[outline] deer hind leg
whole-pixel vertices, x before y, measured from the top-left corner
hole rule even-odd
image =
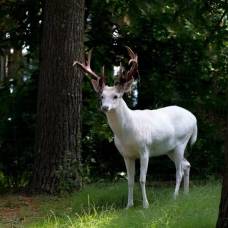
[[[184,193],[187,194],[189,193],[189,185],[190,169],[191,165],[190,164],[185,158],[182,162],[182,166],[184,173]]]
[[[175,163],[176,171],[176,184],[174,194],[174,200],[178,196],[181,183],[183,176],[185,176],[185,185],[186,190],[187,190],[189,183],[189,175],[187,177],[187,174],[189,174],[189,170],[187,167],[187,163],[188,164],[190,165],[184,157],[184,153],[187,143],[183,143],[185,144],[178,145],[174,150],[174,151],[169,154],[168,155],[171,160]]]
[[[133,202],[133,191],[134,185],[135,169],[135,160],[125,157],[124,158],[124,159],[127,171],[128,185],[128,201],[126,209],[127,208],[133,207],[134,203]]]

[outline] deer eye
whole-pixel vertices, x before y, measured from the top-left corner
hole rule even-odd
[[[119,96],[115,95],[114,94],[113,99],[117,99],[118,97]]]
[[[104,97],[102,94],[100,98],[103,99]]]

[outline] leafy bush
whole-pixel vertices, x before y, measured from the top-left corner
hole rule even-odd
[[[33,79],[37,76],[37,72],[32,76],[34,77],[22,82],[18,79],[10,79],[2,83],[0,91],[0,114],[1,118],[0,125],[0,168],[6,180],[8,187],[15,187],[24,186],[27,182],[30,174],[33,161],[34,149],[36,104],[36,80]]]

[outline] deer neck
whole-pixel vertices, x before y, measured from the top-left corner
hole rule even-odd
[[[130,110],[124,100],[121,98],[120,102],[117,108],[106,113],[107,118],[109,125],[116,136],[120,138],[129,130],[132,122],[131,114],[132,110]]]

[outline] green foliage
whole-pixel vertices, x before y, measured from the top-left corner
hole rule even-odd
[[[0,169],[5,177],[8,187],[18,187],[23,186],[27,183],[31,170],[33,156],[34,146],[35,121],[36,109],[36,84],[37,72],[32,75],[33,76],[25,81],[21,81],[18,79],[13,79],[7,80],[1,84],[0,93],[0,114],[1,118],[0,125],[0,151],[1,149],[0,158]]]
[[[38,1],[27,0],[23,1],[9,0],[2,0],[0,4],[1,8],[0,19],[0,54],[7,52],[7,48],[14,48],[19,50],[23,47],[27,46],[30,52],[29,55],[36,53],[40,43],[40,39],[41,15],[42,12],[41,7],[41,1],[37,0]]]
[[[85,42],[86,50],[93,48],[92,67],[98,74],[102,65],[106,66],[107,84],[112,84],[113,65],[118,65],[127,55],[124,45],[129,45],[139,56],[139,66],[140,80],[137,86],[138,91],[137,104],[134,108],[157,108],[172,104],[179,105],[192,111],[198,119],[199,131],[198,141],[193,148],[188,150],[187,155],[191,163],[194,176],[205,177],[221,173],[223,158],[223,139],[224,123],[228,108],[228,104],[226,96],[228,84],[228,46],[227,37],[228,33],[227,8],[226,1],[180,1],[164,0],[160,1],[138,0],[86,0],[86,13]],[[1,116],[0,127],[0,170],[4,176],[1,180],[8,180],[8,185],[22,185],[16,182],[27,183],[34,157],[33,152],[34,147],[36,100],[36,89],[38,72],[33,73],[37,68],[42,20],[42,1],[24,0],[26,1],[4,0],[1,3],[0,22],[0,56],[9,55],[9,49],[13,48],[19,52],[25,47],[29,50],[26,57],[21,56],[19,63],[11,63],[19,65],[18,71],[2,83],[0,91],[0,112]],[[115,178],[118,172],[125,171],[123,160],[114,146],[112,133],[107,124],[105,116],[99,111],[99,101],[86,77],[83,81],[82,140],[82,157],[84,165],[82,171],[84,180],[89,182],[103,178]],[[152,159],[149,172],[160,179],[173,179],[174,173],[173,164],[166,158]],[[126,98],[129,105],[133,108],[133,97]],[[64,183],[64,178],[68,175],[63,169],[63,186],[71,183]],[[28,77],[27,81],[22,80],[24,74]],[[9,92],[10,87],[14,88],[14,94]],[[9,122],[8,118],[13,118]],[[169,173],[173,173],[170,177]]]
[[[139,54],[139,70],[141,79],[138,85],[138,102],[136,108],[157,108],[169,105],[178,105],[188,109],[195,114],[198,120],[199,130],[198,142],[187,154],[192,165],[193,174],[203,177],[213,174],[221,173],[223,161],[223,139],[224,123],[228,108],[226,93],[228,85],[228,63],[227,32],[228,24],[226,16],[227,6],[224,1],[194,1],[190,3],[166,0],[162,1],[121,1],[112,0],[108,1],[91,1],[88,8],[88,25],[86,31],[88,39],[86,45],[102,51],[104,57],[101,64],[100,57],[95,55],[93,59],[97,65],[106,64],[118,64],[124,54],[124,44],[131,47]],[[91,109],[94,113],[90,115],[91,125],[84,126],[84,138],[90,135],[90,140],[94,142],[94,146],[99,144],[101,140],[108,140],[111,131],[96,129],[95,134],[91,134],[91,129],[95,126],[103,126],[104,118],[96,117],[96,111],[88,104],[85,108],[87,114]],[[108,168],[115,172],[121,171],[122,165],[116,170],[116,166],[121,158],[114,155],[113,144],[108,147],[96,147],[96,153],[106,155],[108,150],[113,162]],[[168,160],[162,159],[162,166],[169,167],[165,170],[153,168],[157,175],[162,171],[162,176],[167,176],[171,166]],[[86,157],[97,159],[96,154],[90,154],[85,146]],[[94,104],[94,97],[90,96],[87,103]],[[96,13],[106,16],[104,20],[100,20]],[[155,159],[154,165],[161,167],[161,163]],[[112,36],[112,32],[117,32],[119,36]],[[108,160],[100,160],[99,164]],[[105,134],[99,135],[99,132],[105,132]]]

